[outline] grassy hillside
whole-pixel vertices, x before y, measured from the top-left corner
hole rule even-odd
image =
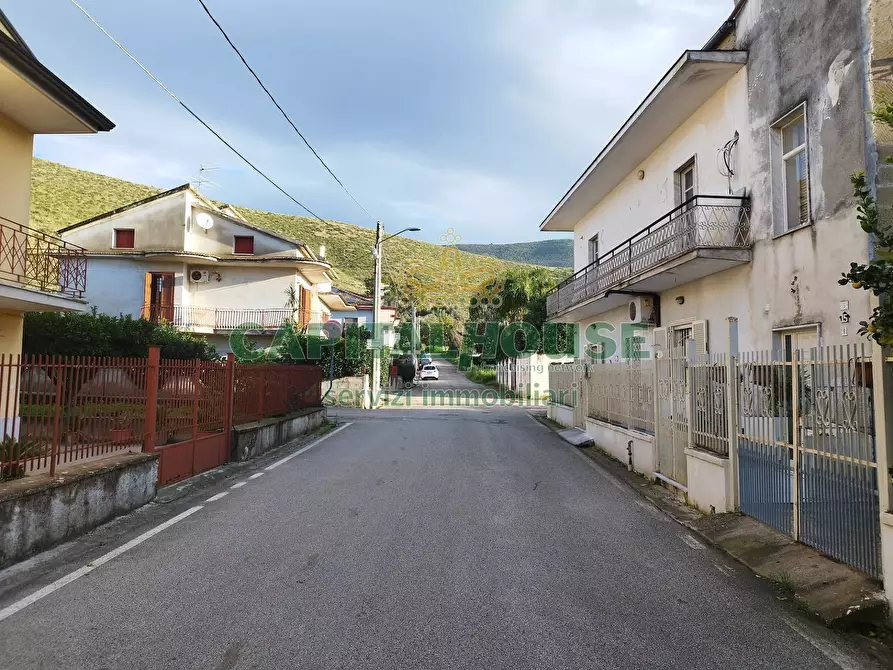
[[[159,189],[79,170],[36,158],[33,165],[31,225],[42,230],[52,231],[157,193]],[[370,249],[374,242],[374,230],[334,221],[328,222],[325,227],[315,219],[248,209],[233,203],[254,224],[301,240],[316,250],[322,245],[327,246],[327,260],[333,264],[339,275],[338,286],[351,290],[364,291],[364,279],[372,276],[373,261]],[[384,274],[396,274],[406,267],[419,266],[435,269],[442,265],[443,246],[398,237],[386,242],[384,256]],[[482,262],[481,256],[460,252],[458,264],[463,268],[478,267]],[[511,262],[487,259],[497,270],[519,265]],[[467,303],[468,295],[457,290],[454,304]],[[566,271],[551,269],[557,281],[567,275]],[[454,265],[451,261],[449,272],[455,272]]]
[[[502,260],[558,268],[568,268],[573,266],[573,241],[569,239],[550,239],[534,242],[503,244],[461,244],[457,245],[459,249],[471,253],[488,256]]]

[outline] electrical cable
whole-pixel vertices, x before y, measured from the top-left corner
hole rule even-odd
[[[69,0],[76,7],[107,37],[188,113],[258,174],[279,191],[302,209],[325,225],[327,221],[305,206],[253,163],[224,138],[212,127],[178,97],[144,65],[107,31],[102,27],[94,17],[75,0]]]
[[[198,0],[204,11],[245,66],[285,119],[324,168],[358,207],[374,221],[378,221],[353,195],[314,148],[285,111],[238,48],[233,42],[225,30],[209,9],[204,0]]]

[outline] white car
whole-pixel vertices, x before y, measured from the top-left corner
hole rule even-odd
[[[429,364],[422,367],[420,375],[421,380],[434,379],[439,381],[439,371],[437,367],[433,364]]]

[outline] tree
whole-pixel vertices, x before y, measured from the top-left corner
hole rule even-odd
[[[884,346],[893,346],[893,229],[881,222],[877,204],[868,185],[864,172],[858,172],[851,177],[857,202],[858,219],[863,230],[874,238],[875,257],[866,264],[851,263],[850,270],[844,274],[838,282],[842,285],[851,284],[854,289],[870,291],[879,298],[879,303],[867,321],[860,322],[859,334],[869,337]],[[893,128],[893,104],[887,104],[878,110],[871,113],[876,121]],[[887,163],[893,163],[893,159],[888,158]]]

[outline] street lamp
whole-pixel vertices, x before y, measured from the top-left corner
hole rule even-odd
[[[373,331],[374,337],[378,337],[381,321],[382,283],[382,246],[384,242],[407,232],[420,232],[420,228],[412,227],[406,228],[383,239],[384,228],[379,220],[376,229],[376,240],[373,248],[374,266],[373,293]],[[376,353],[373,346],[372,381],[371,386],[373,403],[377,401],[381,388],[381,360],[380,351]]]

